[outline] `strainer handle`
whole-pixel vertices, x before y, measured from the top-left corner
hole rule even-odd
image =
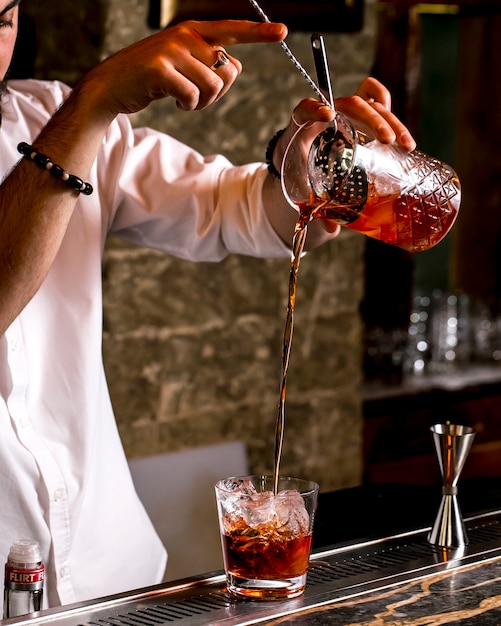
[[[326,50],[323,36],[317,33],[313,33],[311,37],[311,42],[319,89],[330,104],[331,108],[335,111],[333,94],[331,84],[328,64]]]

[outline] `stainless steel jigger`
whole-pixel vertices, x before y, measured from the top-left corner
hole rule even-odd
[[[468,545],[468,540],[461,514],[457,496],[457,483],[475,436],[475,432],[471,427],[448,423],[442,424],[436,424],[430,428],[443,479],[442,499],[434,525],[428,536],[429,543],[446,548],[460,548]]]

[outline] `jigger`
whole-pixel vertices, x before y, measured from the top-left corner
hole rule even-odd
[[[468,540],[457,497],[457,483],[475,436],[475,431],[467,426],[451,424],[447,422],[443,424],[437,424],[431,427],[432,436],[440,467],[443,480],[442,499],[434,525],[428,536],[429,543],[442,547],[453,548],[459,548],[468,545]]]

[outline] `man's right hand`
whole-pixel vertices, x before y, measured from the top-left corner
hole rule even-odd
[[[240,61],[226,53],[230,62],[212,70],[219,49],[235,44],[265,42],[278,42],[285,38],[288,29],[282,24],[232,20],[221,20],[211,22],[189,21],[178,24],[146,38],[114,54],[90,71],[77,89],[84,89],[96,111],[113,118],[119,113],[134,113],[144,108],[154,100],[170,97],[174,98],[179,109],[187,111],[203,109],[219,99],[226,93],[242,70]]]

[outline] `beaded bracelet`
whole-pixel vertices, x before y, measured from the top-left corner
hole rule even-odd
[[[274,165],[273,160],[273,153],[275,148],[278,141],[285,131],[285,129],[281,129],[275,133],[275,134],[270,140],[267,147],[265,157],[269,172],[276,178],[280,180],[281,176],[280,174]]]
[[[17,149],[22,155],[32,161],[41,168],[47,170],[54,177],[60,180],[74,190],[85,195],[89,195],[93,193],[93,188],[91,184],[84,181],[75,175],[69,174],[61,167],[51,161],[49,157],[39,152],[32,146],[24,142],[18,144]]]

